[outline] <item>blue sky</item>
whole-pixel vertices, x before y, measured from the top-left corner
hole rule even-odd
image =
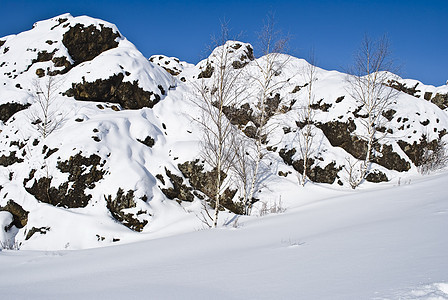
[[[102,19],[117,25],[122,34],[135,44],[142,53],[148,57],[154,54],[163,54],[176,57],[194,64],[206,56],[211,35],[219,32],[220,20],[227,19],[234,35],[242,33],[240,40],[256,44],[259,31],[268,12],[274,12],[279,29],[291,36],[289,54],[305,59],[313,47],[318,66],[327,69],[344,70],[350,65],[353,55],[365,33],[374,38],[387,34],[391,44],[392,55],[400,69],[400,75],[405,78],[417,79],[426,84],[443,85],[448,79],[448,0],[406,1],[316,1],[211,1],[138,1],[134,0],[122,1],[48,1],[12,1],[0,0],[0,37],[31,29],[34,22],[68,12],[75,16],[86,15]]]

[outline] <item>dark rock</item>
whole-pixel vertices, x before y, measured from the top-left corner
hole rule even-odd
[[[300,90],[308,85],[308,83],[307,83],[302,86],[299,85],[295,86],[295,87],[291,93],[295,93],[300,91]]]
[[[332,162],[327,165],[323,168],[319,166],[312,167],[316,161],[313,159],[309,159],[307,162],[307,167],[306,174],[311,181],[318,183],[324,183],[333,184],[338,176],[338,172],[343,168],[336,168],[336,163]],[[293,160],[293,156],[295,155],[296,151],[295,149],[290,149],[288,150],[284,148],[279,151],[280,156],[286,164],[292,166],[299,174],[303,174],[304,160],[302,159],[297,160]]]
[[[371,170],[367,175],[365,179],[369,182],[377,183],[381,182],[385,182],[389,181],[389,180],[386,175],[382,172],[378,170]]]
[[[64,33],[62,41],[64,45],[67,49],[69,54],[75,63],[77,65],[83,62],[91,60],[103,52],[117,47],[119,43],[115,40],[120,37],[119,32],[113,32],[112,28],[105,27],[100,23],[100,31],[94,24],[87,27],[81,24],[77,24],[68,30],[68,31]]]
[[[46,234],[50,229],[50,227],[39,227],[41,228],[32,227],[28,232],[26,235],[25,240],[29,240],[35,233],[44,234]]]
[[[200,191],[208,197],[211,205],[214,206],[215,204],[216,184],[215,180],[217,177],[217,171],[215,170],[205,172],[203,165],[199,163],[199,160],[194,160],[196,161],[187,162],[178,165],[179,170],[180,170],[184,177],[188,178],[191,186],[195,189]],[[237,191],[227,188],[222,194],[220,200],[220,205],[226,208],[232,212],[238,214],[244,214],[244,209],[242,204],[233,202],[233,199]],[[225,173],[221,171],[221,185],[226,177]]]
[[[318,109],[324,112],[328,112],[330,107],[333,105],[331,104],[325,103],[321,104],[323,100],[324,99],[320,99],[318,102],[310,105],[311,109],[317,110]]]
[[[229,121],[234,125],[236,125],[245,126],[248,122],[253,121],[253,111],[250,107],[249,104],[245,103],[239,108],[237,108],[233,106],[224,106],[223,108],[223,112],[226,116]]]
[[[416,167],[421,166],[424,162],[424,155],[427,150],[434,150],[438,147],[439,139],[435,139],[430,142],[428,142],[426,135],[422,135],[418,143],[414,141],[414,143],[410,144],[404,141],[400,140],[397,142],[400,147],[414,164]]]
[[[424,99],[430,101],[432,97],[432,92],[425,92],[424,97]]]
[[[16,151],[11,151],[8,157],[4,155],[0,156],[0,165],[6,167],[7,167],[15,163],[20,163],[24,161],[23,159],[16,157]]]
[[[55,149],[49,149],[44,158],[45,159],[46,159],[53,154],[59,150],[58,148],[53,148]]]
[[[440,109],[445,110],[447,107],[448,109],[448,94],[441,94],[437,93],[431,100],[431,102],[438,106]]]
[[[16,226],[18,228],[23,228],[27,224],[29,212],[25,210],[18,204],[12,200],[8,200],[6,207],[0,207],[0,211],[6,211],[12,214],[13,216],[13,220],[12,225]]]
[[[95,183],[103,178],[105,171],[100,168],[104,166],[100,157],[94,154],[89,157],[82,156],[81,152],[71,157],[66,161],[59,161],[56,166],[61,172],[69,174],[67,181],[61,184],[58,188],[51,186],[52,177],[43,177],[38,180],[34,179],[34,182],[31,188],[25,186],[25,189],[37,199],[42,202],[66,208],[73,208],[86,207],[92,195],[86,195],[85,190],[95,188]],[[37,170],[32,170],[28,178],[24,180],[24,185],[33,179]]]
[[[107,79],[98,79],[93,82],[87,82],[83,79],[83,83],[72,83],[72,88],[65,92],[64,95],[76,98],[74,99],[84,101],[107,102],[116,103],[120,104],[123,109],[139,109],[145,107],[151,108],[160,101],[160,96],[150,91],[146,91],[139,87],[137,81],[132,82],[123,82],[124,76],[121,72],[112,76]]]
[[[423,126],[427,126],[430,122],[428,118],[427,120],[426,120],[422,122],[420,122]]]
[[[168,188],[164,189],[165,188],[161,189],[164,194],[165,194],[167,198],[172,200],[175,199],[182,201],[192,202],[194,200],[194,196],[192,193],[192,188],[187,186],[184,182],[183,178],[174,174],[172,174],[169,170],[165,168],[165,172],[173,186],[173,187]],[[160,181],[164,184],[163,176],[159,176],[163,179],[161,179],[158,177]]]
[[[353,120],[349,120],[347,123],[336,121],[332,121],[325,123],[317,123],[316,126],[321,129],[331,144],[333,146],[342,148],[353,156],[358,159],[365,159],[367,150],[367,142],[358,138],[354,135],[351,134],[356,130],[356,126]]]
[[[31,104],[27,104],[23,105],[18,103],[6,103],[0,105],[0,120],[4,122],[4,123],[8,121],[10,117],[16,113],[29,107],[30,105]]]
[[[390,110],[384,111],[382,112],[382,116],[383,116],[389,121],[391,121],[393,118],[396,112],[396,110],[392,109],[388,109]]]
[[[204,70],[198,75],[198,79],[205,78],[211,78],[212,75],[214,71],[214,67],[209,63],[207,63],[205,70]]]
[[[128,213],[123,212],[123,210],[136,207],[136,203],[134,197],[134,193],[131,189],[125,195],[123,189],[119,188],[116,196],[113,200],[111,196],[105,197],[107,207],[111,213],[114,219],[121,223],[132,230],[139,232],[141,232],[148,222],[147,220],[139,221],[134,214]]]
[[[38,68],[36,71],[36,75],[40,78],[44,77],[45,75],[45,70],[41,69],[43,68]]]
[[[0,47],[2,47],[6,42],[7,41],[1,40],[0,41]]]
[[[408,94],[413,96],[417,96],[415,94],[419,92],[421,91],[416,89],[419,83],[417,83],[412,87],[407,87],[406,84],[403,83],[403,84],[395,80],[388,80],[388,81],[387,85],[390,87]]]
[[[408,161],[407,161],[398,154],[394,152],[392,146],[383,144],[380,149],[379,145],[376,146],[376,150],[381,153],[381,156],[376,156],[372,157],[372,162],[376,163],[390,170],[395,170],[401,172],[408,171],[411,167]]]
[[[148,136],[143,140],[138,139],[136,140],[143,144],[151,148],[152,147],[154,146],[155,142],[153,138],[149,136]]]
[[[344,101],[345,96],[341,96],[337,98],[335,102],[338,103],[342,102],[343,99]]]

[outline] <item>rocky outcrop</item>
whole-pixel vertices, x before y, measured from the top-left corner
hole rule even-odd
[[[28,104],[24,105],[17,103],[6,103],[0,105],[0,120],[4,122],[8,121],[14,114],[29,107],[30,105]]]
[[[439,137],[439,139],[435,139],[429,142],[426,136],[423,134],[418,143],[415,141],[411,144],[401,140],[398,141],[398,144],[405,153],[413,163],[417,167],[422,165],[425,161],[424,155],[427,150],[434,151],[437,147],[441,141]]]
[[[75,65],[77,65],[83,62],[91,60],[103,52],[117,47],[119,43],[118,43],[117,39],[121,37],[118,32],[114,32],[112,28],[106,27],[101,24],[99,30],[94,24],[87,27],[81,24],[76,24],[65,33],[64,33],[62,41],[73,61]]]
[[[167,198],[172,200],[176,199],[180,201],[184,201],[191,202],[194,200],[194,196],[192,193],[192,188],[185,184],[183,178],[172,173],[167,169],[165,168],[166,174],[172,185],[172,187],[166,188],[160,188]],[[156,176],[164,185],[165,183],[162,174]]]
[[[333,146],[342,148],[354,157],[363,161],[366,157],[367,149],[367,142],[357,137],[356,135],[352,134],[355,131],[356,127],[353,120],[349,120],[347,123],[336,121],[332,121],[325,123],[316,124],[323,132],[331,144]],[[392,146],[388,145],[381,145],[375,142],[374,149],[382,154],[372,157],[372,161],[391,170],[395,170],[401,172],[406,171],[410,169],[410,164],[398,154],[393,151]]]
[[[50,232],[50,227],[39,227],[41,228],[32,227],[26,234],[25,240],[29,240],[33,235],[37,233],[42,234],[46,234],[49,230]]]
[[[353,120],[350,120],[346,123],[338,121],[332,121],[325,123],[319,123],[315,125],[321,129],[331,144],[333,146],[342,148],[353,156],[358,159],[365,159],[366,155],[367,147],[367,143],[354,135],[351,134],[356,130],[356,126]]]
[[[2,207],[0,207],[0,211],[6,211],[12,214],[13,218],[13,223],[12,221],[11,226],[13,225],[17,227],[18,228],[22,228],[27,225],[29,212],[25,210],[18,204],[12,200],[9,200],[6,206]]]
[[[406,93],[415,97],[419,97],[421,96],[415,94],[421,92],[420,90],[417,90],[417,85],[418,87],[419,83],[417,83],[412,87],[407,87],[405,83],[401,83],[395,80],[388,80],[387,85],[399,91]]]
[[[136,140],[150,148],[154,147],[155,141],[152,137],[148,136],[143,140],[138,139]]]
[[[336,163],[332,162],[328,164],[323,168],[319,165],[315,166],[315,160],[310,158],[307,162],[307,167],[306,174],[309,180],[318,183],[324,183],[333,184],[339,177],[338,172],[342,170],[342,167],[336,167]],[[297,153],[295,149],[286,150],[288,149],[280,149],[279,154],[280,156],[286,164],[292,166],[299,174],[303,174],[304,163],[304,159],[293,160],[293,156]]]
[[[204,70],[201,71],[198,76],[198,79],[205,78],[211,78],[211,75],[212,77],[214,71],[214,67],[209,63],[208,62]]]
[[[385,182],[389,181],[389,180],[386,175],[382,172],[378,170],[371,170],[367,175],[365,179],[369,182],[377,183],[381,182]]]
[[[139,87],[137,81],[131,82],[124,81],[124,74],[120,73],[111,76],[107,79],[98,79],[93,82],[86,82],[83,78],[83,82],[79,83],[72,83],[72,88],[64,93],[66,96],[73,97],[77,100],[84,101],[107,102],[116,103],[120,104],[123,109],[138,109],[146,107],[152,108],[161,99],[159,95],[150,91],[146,91]]]
[[[8,167],[9,166],[15,163],[19,163],[24,161],[22,160],[24,159],[16,157],[16,151],[11,151],[8,156],[4,155],[0,156],[0,166]]]
[[[134,197],[134,192],[130,189],[125,195],[123,189],[119,188],[116,196],[113,200],[111,196],[105,197],[108,209],[111,213],[114,219],[121,223],[132,230],[139,232],[141,232],[148,222],[147,220],[140,221],[134,214],[124,212],[123,210],[136,207],[136,203]],[[139,211],[136,215],[143,214],[148,213],[144,211]]]
[[[91,198],[91,195],[86,194],[86,189],[94,189],[95,183],[102,179],[105,171],[101,169],[104,165],[99,156],[93,154],[88,157],[81,156],[81,152],[71,157],[66,161],[58,161],[57,168],[64,173],[68,173],[68,180],[57,187],[51,186],[52,178],[45,176],[38,179],[34,179],[32,186],[28,188],[28,182],[35,178],[36,170],[32,170],[28,178],[24,180],[25,189],[37,199],[42,202],[66,208],[74,208],[85,207]]]
[[[430,101],[439,107],[440,109],[444,110],[448,108],[448,94],[441,94],[437,93]]]
[[[211,205],[214,206],[215,204],[214,197],[216,193],[216,184],[214,180],[217,174],[216,170],[208,171],[204,171],[204,166],[197,160],[194,161],[187,162],[178,165],[179,170],[180,170],[184,177],[188,178],[190,184],[194,189],[198,190],[207,196]],[[244,212],[243,205],[240,203],[236,203],[232,201],[237,191],[228,188],[221,194],[220,205],[223,207],[237,214],[243,214]],[[221,176],[223,182],[227,175],[222,171]]]

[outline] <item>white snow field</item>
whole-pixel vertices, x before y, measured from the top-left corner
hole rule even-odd
[[[3,250],[0,254],[0,294],[2,299],[448,299],[448,199],[445,186],[448,182],[448,172],[409,179],[399,185],[390,183],[376,188],[351,191],[320,185],[309,185],[296,195],[296,201],[290,205],[284,213],[263,216],[241,217],[236,221],[229,220],[229,225],[218,229],[202,230],[149,240],[107,247],[83,250],[41,251],[21,251]]]

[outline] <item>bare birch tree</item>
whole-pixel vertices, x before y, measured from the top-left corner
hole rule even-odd
[[[282,108],[280,90],[283,88],[287,81],[275,78],[280,75],[283,69],[289,60],[289,56],[285,55],[288,38],[281,36],[280,32],[276,30],[273,17],[269,16],[266,21],[264,26],[259,34],[261,57],[253,61],[257,75],[249,74],[245,74],[245,77],[251,85],[255,86],[256,110],[251,117],[254,124],[255,130],[251,145],[247,142],[240,142],[236,145],[240,148],[236,150],[238,162],[234,165],[236,168],[235,173],[240,177],[243,197],[242,201],[245,208],[245,213],[250,214],[251,208],[254,201],[255,192],[259,189],[262,177],[262,173],[260,171],[261,165],[267,153],[264,145],[268,135],[276,128],[268,123],[269,119],[280,112]]]
[[[356,178],[352,178],[351,187],[355,188],[360,185],[367,175],[370,167],[373,154],[374,147],[379,140],[384,138],[388,131],[383,133],[378,131],[379,128],[383,127],[387,120],[382,114],[393,102],[397,95],[398,91],[387,86],[388,79],[391,79],[391,72],[393,71],[393,64],[390,58],[389,43],[385,36],[377,41],[373,41],[367,36],[365,36],[359,49],[354,58],[354,64],[352,68],[349,72],[348,79],[349,87],[348,91],[355,100],[358,105],[359,113],[359,120],[362,126],[362,133],[358,133],[358,137],[366,142],[366,152],[365,157],[360,163],[357,172]]]
[[[310,53],[309,63],[305,67],[303,71],[303,76],[306,83],[306,91],[307,93],[306,102],[298,111],[299,121],[303,127],[298,131],[299,147],[303,161],[303,171],[299,178],[302,186],[305,186],[307,179],[307,173],[308,163],[314,149],[312,149],[313,141],[315,133],[314,132],[314,119],[315,113],[312,107],[315,101],[314,84],[317,79],[316,74],[316,70],[314,53],[312,50]]]
[[[36,125],[36,129],[42,138],[44,139],[58,128],[59,128],[64,119],[55,100],[59,91],[60,81],[52,76],[45,76],[45,79],[35,79],[33,82],[33,90],[31,95],[34,99],[37,107],[31,110],[30,111],[30,117],[32,124]]]
[[[225,189],[224,181],[224,177],[235,162],[236,156],[234,149],[235,137],[235,129],[224,113],[225,107],[234,107],[245,87],[245,85],[240,82],[242,69],[235,69],[232,65],[232,43],[228,38],[228,31],[227,24],[221,24],[221,36],[213,41],[215,48],[206,63],[206,67],[199,83],[194,85],[198,95],[193,101],[200,108],[202,115],[198,121],[203,130],[203,138],[201,142],[201,154],[206,163],[213,169],[214,179],[214,213],[211,227],[217,227],[222,193]]]

